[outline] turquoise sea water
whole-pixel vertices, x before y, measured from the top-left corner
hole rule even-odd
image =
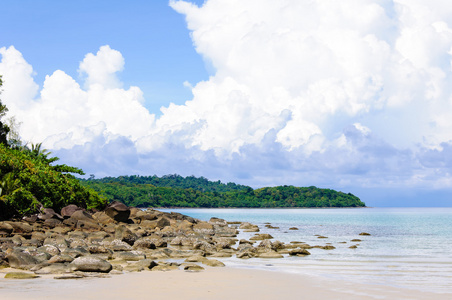
[[[203,220],[208,220],[212,217],[224,218],[229,221],[244,221],[259,225],[262,233],[269,233],[277,240],[285,242],[302,241],[312,245],[324,245],[330,243],[337,248],[333,250],[313,249],[309,250],[312,255],[304,257],[286,257],[282,259],[256,259],[243,260],[235,258],[222,259],[226,264],[233,267],[262,268],[279,271],[301,273],[357,282],[402,287],[427,291],[452,293],[452,208],[354,208],[352,209],[173,209],[164,211],[176,211]],[[255,233],[240,233],[239,238],[250,238]],[[265,227],[266,222],[280,229],[270,229]],[[359,236],[360,232],[368,232],[372,236]],[[358,248],[350,250],[349,246],[358,244]],[[328,239],[319,239],[316,235],[326,236]],[[352,239],[361,239],[361,242],[351,242]],[[295,226],[300,230],[288,230]]]

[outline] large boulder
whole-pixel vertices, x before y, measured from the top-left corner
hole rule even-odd
[[[6,237],[10,236],[13,231],[14,231],[14,227],[12,225],[5,222],[0,222],[0,237]]]
[[[75,212],[83,209],[73,204],[71,204],[67,206],[62,208],[61,211],[61,216],[66,219],[66,218],[70,218],[73,214]]]
[[[114,201],[105,209],[105,213],[116,221],[119,222],[125,222],[129,219],[130,213],[130,208],[126,206],[126,205],[118,201]]]
[[[133,233],[130,229],[125,226],[121,224],[116,227],[115,234],[115,239],[117,239],[127,243],[132,246],[138,238],[136,234]]]
[[[112,265],[107,261],[97,257],[91,256],[84,256],[76,258],[72,261],[71,266],[72,266],[74,271],[93,272],[98,272],[107,273],[111,271],[112,269]]]
[[[44,208],[40,214],[38,214],[38,218],[42,220],[55,219],[61,220],[62,218],[62,216],[58,214],[51,208]]]
[[[33,256],[26,252],[22,252],[17,250],[14,250],[7,254],[6,259],[7,259],[10,266],[14,268],[25,269],[29,269],[31,268],[39,262],[33,257]]]

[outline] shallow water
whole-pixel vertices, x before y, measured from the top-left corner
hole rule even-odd
[[[434,292],[452,293],[452,208],[355,208],[351,209],[173,209],[164,211],[176,211],[203,220],[208,220],[213,216],[232,221],[244,221],[259,225],[262,233],[269,233],[276,239],[287,243],[293,241],[302,241],[312,245],[324,245],[330,243],[337,248],[333,250],[309,249],[312,255],[304,257],[286,257],[282,259],[257,259],[243,260],[234,258],[222,259],[228,266],[258,268],[308,274],[358,282],[395,286]],[[255,233],[240,233],[239,238],[250,238]],[[266,222],[280,229],[270,229],[265,227]],[[368,232],[372,236],[359,236],[360,232]],[[319,239],[316,235],[325,235],[328,239]],[[350,250],[349,246],[358,244],[358,248]],[[361,239],[361,242],[351,242],[352,239]],[[300,230],[288,230],[295,226]]]

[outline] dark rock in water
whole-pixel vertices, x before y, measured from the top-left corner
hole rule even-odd
[[[326,245],[326,246],[321,247],[322,249],[327,250],[331,250],[336,249],[334,246],[330,245]]]
[[[353,245],[348,248],[353,249],[359,248],[357,246],[357,245]]]
[[[299,248],[295,248],[297,249],[294,249],[290,251],[289,250],[289,255],[294,256],[303,256],[310,255],[311,253],[305,249]]]
[[[14,268],[25,269],[29,269],[38,263],[38,261],[32,256],[28,253],[19,251],[20,250],[14,250],[7,254],[6,259],[7,259],[10,266]]]
[[[292,227],[290,228],[288,229],[290,230],[300,230],[296,227]]]
[[[61,211],[61,216],[66,219],[72,216],[74,212],[79,210],[83,210],[83,209],[73,204],[71,204],[67,206],[62,208]]]
[[[369,236],[372,234],[365,232],[363,232],[358,235],[365,236]]]
[[[256,235],[250,238],[250,240],[258,240],[273,239],[273,238],[274,237],[269,234],[256,234]]]
[[[122,203],[117,201],[113,201],[105,210],[105,213],[116,221],[119,222],[125,222],[129,219],[130,213],[130,209],[126,205]]]
[[[84,256],[74,259],[74,260],[71,264],[72,268],[73,266],[74,271],[93,272],[98,272],[107,273],[111,271],[112,269],[112,265],[108,262],[104,260],[97,257],[91,256]]]

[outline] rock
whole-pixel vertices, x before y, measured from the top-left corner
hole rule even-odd
[[[103,212],[97,212],[92,215],[93,219],[94,219],[99,223],[105,225],[109,224],[116,223],[116,221],[105,213],[105,212],[101,211]]]
[[[61,215],[57,214],[52,208],[44,208],[40,214],[37,215],[38,219],[45,220],[51,219],[52,218],[61,220],[63,219]]]
[[[250,240],[258,240],[273,239],[273,237],[269,234],[256,234],[256,235],[250,238]]]
[[[300,230],[296,227],[292,227],[290,228],[288,229],[290,230]]]
[[[75,259],[74,260],[71,264],[75,271],[92,272],[96,272],[107,273],[111,271],[112,269],[112,265],[108,262],[102,259],[92,256],[83,256]]]
[[[4,278],[9,279],[29,279],[38,278],[39,276],[35,274],[31,273],[19,272],[9,272],[5,274]]]
[[[221,226],[227,226],[227,222],[223,219],[221,219],[216,217],[212,217],[209,221],[210,224]]]
[[[66,264],[60,263],[57,263],[46,266],[45,266],[35,271],[36,274],[44,275],[45,274],[62,274],[66,273],[70,271],[70,267]]]
[[[5,222],[0,222],[0,237],[7,237],[11,235],[14,230],[14,227],[9,224]]]
[[[145,269],[151,269],[158,265],[157,264],[156,262],[150,259],[143,259],[139,261],[136,264],[144,268]]]
[[[317,235],[317,238],[322,239],[327,239],[328,237],[323,236],[319,235],[318,237]]]
[[[56,255],[50,258],[48,261],[49,264],[69,263],[75,259],[73,257],[67,254],[59,254],[61,255]]]
[[[249,241],[245,239],[241,239],[239,242],[239,244],[246,244],[251,245],[256,242],[252,241]]]
[[[353,249],[359,248],[357,246],[357,245],[353,245],[348,248]]]
[[[311,253],[305,249],[299,248],[295,248],[297,249],[294,249],[290,251],[289,250],[289,255],[294,256],[303,256],[310,255]]]
[[[118,201],[113,201],[113,202],[109,204],[109,206],[105,209],[105,213],[110,217],[116,221],[119,222],[125,222],[129,219],[130,213],[130,209],[124,204]]]
[[[148,238],[140,238],[134,242],[133,247],[135,249],[156,249],[156,245]]]
[[[205,270],[203,267],[195,264],[189,264],[191,265],[186,265],[184,266],[184,270],[190,272],[199,272]]]
[[[110,248],[114,251],[132,251],[133,249],[130,245],[125,242],[124,242],[120,240],[116,239],[110,243],[109,248]]]
[[[268,252],[261,253],[257,256],[260,258],[283,258],[284,256],[279,253],[278,253],[275,251],[272,251]]]
[[[330,245],[326,245],[320,248],[323,248],[321,249],[327,250],[331,250],[336,249],[334,246]]]
[[[44,220],[44,225],[49,228],[54,228],[61,225],[62,223],[62,221],[58,219],[51,218]]]
[[[351,242],[360,242],[363,240],[359,239],[352,239]]]
[[[362,232],[358,235],[365,236],[371,236],[371,234],[366,232]]]
[[[60,280],[73,279],[79,279],[84,278],[84,276],[75,274],[66,274],[68,275],[55,276],[54,279]]]
[[[207,222],[200,222],[193,226],[193,230],[198,233],[210,235],[212,235],[215,233],[214,230],[214,226],[211,224]]]
[[[138,238],[132,231],[125,226],[121,224],[116,227],[115,234],[115,239],[117,239],[127,243],[132,246]]]
[[[16,222],[7,221],[3,222],[6,223],[13,227],[13,234],[31,234],[33,230],[33,227],[30,225],[24,222]]]
[[[225,265],[224,263],[218,260],[214,259],[205,259],[202,261],[200,261],[204,264],[211,267],[224,267]]]
[[[69,204],[71,205],[66,206],[61,209],[61,216],[66,219],[71,217],[75,211],[83,210],[83,209],[73,204]]]
[[[243,229],[245,233],[246,232],[259,232],[259,227],[256,225],[247,222],[243,222],[239,227],[239,229]]]
[[[151,270],[152,271],[167,271],[178,270],[179,268],[179,267],[174,265],[158,264],[158,265],[153,267]]]
[[[124,252],[117,252],[113,254],[113,258],[126,261],[139,261],[145,259],[146,259],[146,255],[139,251],[128,251]]]
[[[204,262],[202,261],[208,260],[206,258],[200,255],[194,255],[196,256],[191,256],[185,259],[185,262]]]
[[[39,262],[32,256],[28,253],[26,252],[22,252],[18,250],[14,250],[7,254],[6,259],[7,259],[10,266],[14,268],[25,269],[29,269],[31,268]]]

